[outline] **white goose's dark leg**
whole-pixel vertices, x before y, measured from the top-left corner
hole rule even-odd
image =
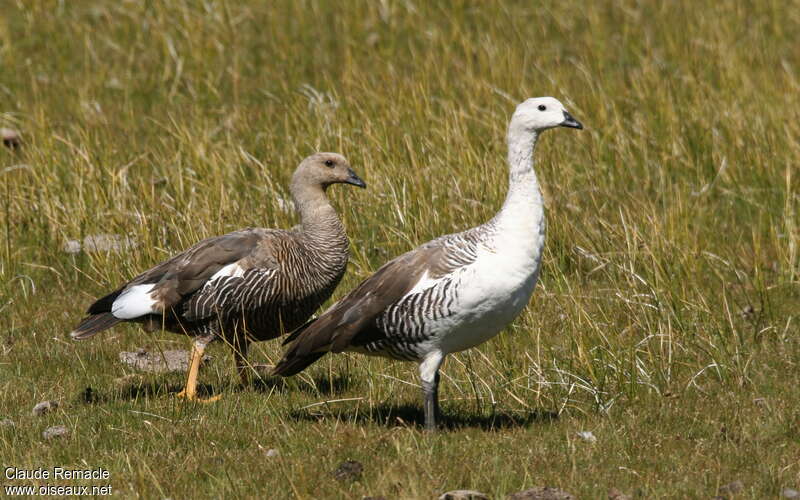
[[[433,351],[424,358],[419,367],[421,383],[424,396],[424,405],[425,427],[426,431],[435,431],[437,427],[436,421],[439,415],[438,392],[438,387],[440,378],[438,372],[445,356],[439,351]]]

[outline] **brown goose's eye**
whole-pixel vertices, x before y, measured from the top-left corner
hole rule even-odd
[[[538,106],[539,111],[545,111],[547,109],[545,105],[544,106],[543,104]]]
[[[334,166],[334,161],[329,159],[330,160],[325,160],[324,163],[327,167],[333,168]]]

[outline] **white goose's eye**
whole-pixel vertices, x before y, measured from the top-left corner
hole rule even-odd
[[[545,111],[547,109],[545,105],[541,104],[538,107],[539,111]]]
[[[325,160],[324,163],[326,166],[331,168],[334,167],[334,163],[332,160],[328,159],[329,160]]]

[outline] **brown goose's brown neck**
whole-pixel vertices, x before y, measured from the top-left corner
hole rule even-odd
[[[301,217],[303,235],[307,238],[309,249],[316,253],[319,262],[327,267],[344,269],[347,261],[349,242],[344,227],[335,210],[328,199],[324,188],[317,184],[304,184],[300,182],[293,182],[291,186],[291,192],[297,209]]]

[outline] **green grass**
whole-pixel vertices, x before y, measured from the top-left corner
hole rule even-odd
[[[741,498],[775,498],[784,487],[800,488],[800,406],[798,318],[800,263],[800,62],[798,2],[631,1],[567,2],[278,1],[274,2],[73,2],[0,0],[0,125],[21,130],[25,144],[17,154],[0,148],[0,416],[17,424],[0,428],[0,465],[21,467],[92,466],[109,469],[114,491],[132,497],[427,498],[455,488],[475,488],[497,498],[534,485],[556,485],[582,498],[603,498],[612,486],[642,498],[708,498],[734,479],[744,482]],[[540,285],[524,314],[506,331],[480,348],[451,357],[443,369],[442,404],[448,429],[433,436],[420,431],[421,402],[414,365],[350,355],[330,356],[294,379],[240,388],[225,346],[210,349],[217,360],[201,372],[201,382],[225,397],[215,405],[183,404],[168,394],[182,384],[182,375],[147,375],[121,389],[113,381],[131,371],[117,360],[118,351],[188,347],[187,339],[121,326],[90,342],[74,343],[67,336],[93,298],[199,239],[247,226],[291,227],[298,219],[280,208],[292,170],[303,157],[316,150],[341,151],[369,184],[367,192],[341,187],[330,190],[352,240],[352,262],[337,298],[388,259],[432,238],[486,221],[500,207],[506,188],[504,129],[517,101],[553,94],[587,127],[581,132],[558,130],[545,134],[537,151],[537,168],[547,199],[548,235]],[[120,253],[68,254],[61,250],[66,240],[99,233],[130,234],[140,245]],[[345,459],[360,460],[366,467],[360,482],[336,482],[329,473]],[[280,357],[279,342],[258,343],[250,360],[270,364]],[[73,432],[65,441],[43,441],[42,430],[60,423]],[[55,413],[33,418],[30,408],[45,398],[62,403]],[[575,437],[582,429],[595,433],[595,445]],[[266,457],[261,449],[280,449],[280,457]],[[95,392],[91,403],[82,398],[86,386]]]

